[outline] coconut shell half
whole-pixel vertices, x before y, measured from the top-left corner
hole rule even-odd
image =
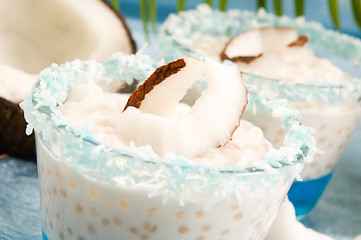
[[[24,158],[29,158],[35,156],[35,145],[34,136],[32,133],[29,137],[25,134],[26,124],[24,117],[23,111],[18,104],[13,103],[1,97],[0,98],[0,155],[10,156]]]
[[[131,52],[132,53],[136,53],[136,44],[134,39],[133,38],[129,28],[127,24],[126,23],[124,16],[109,3],[105,0],[102,0],[114,13],[118,18],[122,24],[126,32],[128,39],[129,37],[129,41]]]

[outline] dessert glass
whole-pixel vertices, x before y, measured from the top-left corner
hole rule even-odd
[[[343,71],[354,76],[353,79],[337,81],[316,76],[313,81],[305,83],[296,83],[291,80],[285,81],[263,77],[256,73],[244,72],[247,86],[260,91],[267,91],[273,99],[285,98],[293,108],[299,110],[301,114],[301,122],[306,126],[314,128],[319,151],[312,162],[306,164],[301,174],[303,181],[298,181],[293,184],[289,193],[289,198],[294,205],[299,219],[303,219],[313,208],[321,196],[331,177],[332,173],[359,121],[361,116],[361,80],[355,77],[361,76],[361,69],[359,65],[361,60],[361,40],[333,31],[324,29],[320,24],[312,22],[306,22],[303,18],[293,19],[286,17],[278,17],[261,11],[257,13],[235,10],[224,12],[213,10],[205,5],[200,5],[197,9],[171,15],[162,26],[160,36],[160,42],[161,56],[167,56],[168,60],[184,55],[200,58],[205,55],[220,60],[220,54],[228,40],[233,36],[250,29],[269,26],[283,26],[296,28],[300,35],[306,35],[309,40],[307,47],[311,49],[318,57],[326,58]],[[266,137],[276,146],[282,143],[283,131],[278,127],[280,123],[267,122],[260,118],[253,119],[263,130]]]
[[[305,157],[313,147],[314,141],[309,129],[300,125],[297,119],[297,113],[293,112],[281,101],[269,101],[265,98],[258,97],[254,98],[250,94],[248,115],[263,113],[266,118],[280,118],[285,128],[285,140],[283,146],[268,152],[263,164],[258,167],[247,168],[207,166],[195,163],[184,157],[172,155],[160,159],[150,148],[112,146],[101,142],[85,127],[80,130],[73,129],[65,124],[59,106],[66,103],[67,92],[71,91],[74,82],[86,78],[95,81],[126,82],[130,84],[133,79],[140,80],[145,79],[153,67],[147,57],[140,55],[132,55],[128,56],[116,54],[104,62],[85,62],[77,61],[59,66],[54,65],[40,73],[36,86],[21,105],[30,128],[35,130],[43,228],[43,239],[88,239],[128,239],[154,240],[179,239],[263,239],[277,213],[278,209],[294,179],[302,169]]]

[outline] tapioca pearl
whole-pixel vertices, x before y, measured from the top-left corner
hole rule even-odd
[[[200,218],[204,216],[204,211],[196,211],[195,213],[195,217],[198,218]]]
[[[103,203],[105,207],[112,208],[116,207],[115,206],[115,203],[113,198],[109,197],[107,197],[103,199]]]
[[[53,230],[53,224],[50,220],[48,223],[50,229]]]
[[[284,130],[280,129],[281,130],[278,130],[276,134],[277,134],[278,137],[282,137],[285,133]]]
[[[358,123],[360,120],[359,116],[355,116],[353,122],[354,124],[358,124]]]
[[[201,229],[203,230],[201,231],[209,231],[211,229],[210,225],[205,225],[204,226],[203,225]]]
[[[56,219],[60,219],[60,215],[57,211],[56,215]]]
[[[230,230],[228,229],[223,230],[221,233],[222,238],[223,237],[229,234],[230,232]]]
[[[65,239],[64,238],[64,234],[63,233],[59,233],[58,235],[58,239],[61,240]]]
[[[84,240],[86,239],[82,237],[78,237],[77,240]]]
[[[69,188],[74,191],[77,189],[77,185],[75,181],[71,180],[69,182]]]
[[[344,142],[342,143],[338,146],[338,149],[339,151],[343,151],[344,147],[345,149],[346,144]]]
[[[184,212],[183,211],[179,211],[175,213],[175,217],[179,220],[183,219],[184,217]]]
[[[337,130],[337,135],[342,135],[344,131],[344,128],[341,128]]]
[[[273,144],[277,146],[278,145],[282,143],[282,139],[281,138],[277,138],[271,142],[273,143]]]
[[[105,227],[110,225],[110,220],[108,219],[102,219],[102,225]]]
[[[203,236],[199,236],[194,240],[205,240],[205,237]]]
[[[73,232],[71,228],[68,227],[66,231],[68,235],[68,236],[72,236]]]
[[[61,189],[60,192],[61,196],[65,198],[67,198],[67,192],[63,189]]]
[[[121,208],[126,209],[128,206],[128,202],[123,199],[119,199],[118,202],[118,204]]]
[[[98,190],[92,187],[92,189],[91,187],[88,191],[90,196],[94,198],[96,198],[100,195],[99,194]]]
[[[156,207],[152,208],[149,208],[147,211],[147,216],[152,217],[154,217],[156,213],[158,210],[158,208],[154,208]]]
[[[76,213],[80,214],[84,212],[82,211],[84,211],[82,206],[79,204],[77,204],[75,208]]]
[[[39,168],[41,173],[44,174],[44,169],[43,165],[40,165]]]
[[[350,140],[353,134],[352,130],[351,132],[348,133],[346,137],[345,141],[349,141],[349,138]]]
[[[240,212],[238,213],[234,216],[234,220],[236,221],[240,221],[243,217],[243,214]]]
[[[348,124],[346,128],[346,131],[350,132],[352,130],[353,126],[350,124]]]
[[[327,146],[329,148],[333,148],[334,147],[334,143],[333,142],[329,142]]]
[[[318,162],[317,161],[313,161],[313,162],[308,163],[308,167],[309,166],[313,168],[317,166],[318,164]]]
[[[142,234],[140,237],[141,240],[148,240],[149,238],[149,236],[145,234]]]
[[[114,224],[118,226],[121,226],[122,225],[122,221],[117,217],[113,217],[113,219],[112,219]]]
[[[319,137],[321,138],[317,139],[317,143],[319,144],[323,144],[326,140],[326,138],[324,137]]]
[[[95,207],[92,207],[90,210],[91,216],[96,217],[100,216],[100,214]]]
[[[46,174],[49,176],[53,175],[52,174],[52,172],[50,168],[47,168],[46,170]]]
[[[56,195],[57,195],[57,191],[55,187],[53,187],[52,190],[53,194]]]
[[[265,126],[261,127],[262,132],[265,132],[269,129]]]
[[[61,173],[57,172],[55,173],[56,179],[60,184],[62,181],[62,177]]]
[[[134,227],[130,227],[129,230],[129,232],[135,235],[138,235],[139,234],[139,230],[138,229]]]
[[[146,223],[142,223],[144,224],[142,225],[144,230],[150,233],[153,233],[157,231],[157,226],[152,224],[148,222],[144,222]]]
[[[189,228],[187,226],[183,225],[182,225],[178,227],[178,231],[180,234],[184,234],[188,232],[189,230]]]
[[[231,208],[231,210],[235,211],[238,210],[239,206],[240,205],[232,205]]]
[[[88,229],[89,233],[94,234],[96,233],[95,227],[93,225],[89,224],[88,227]]]
[[[325,131],[326,127],[326,124],[322,124],[319,128],[319,131]]]
[[[65,173],[69,171],[69,168],[64,164],[62,164],[61,167],[61,172]]]

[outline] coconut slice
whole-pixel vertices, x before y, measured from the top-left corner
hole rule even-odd
[[[140,109],[144,113],[149,113],[169,117],[177,105],[185,95],[187,91],[195,80],[201,78],[204,73],[204,65],[193,59],[187,59],[187,63],[183,58],[158,68],[131,96],[125,108],[132,106]]]
[[[238,61],[248,63],[258,58],[266,53],[273,52],[278,52],[287,47],[293,47],[297,46],[302,47],[307,43],[308,39],[306,36],[298,36],[297,30],[293,28],[283,27],[264,27],[262,28],[252,29],[241,33],[229,40],[221,54],[221,60],[228,59],[235,62]]]
[[[129,30],[122,16],[118,13],[104,0],[35,0],[31,1],[25,0],[0,0],[0,97],[4,100],[0,101],[0,125],[3,126],[1,134],[7,133],[1,136],[1,144],[2,152],[15,156],[27,156],[24,152],[28,147],[15,144],[23,144],[28,138],[25,133],[25,128],[23,116],[15,113],[23,94],[30,90],[39,72],[53,63],[59,64],[76,59],[88,60],[92,59],[101,60],[108,58],[113,52],[135,53],[136,47]],[[29,149],[29,155],[33,155],[35,149]],[[14,152],[19,149],[19,153]]]
[[[133,102],[132,98],[136,99],[137,105],[128,103],[119,120],[119,130],[125,140],[132,141],[138,146],[150,145],[157,154],[163,156],[170,152],[192,158],[207,149],[216,148],[224,144],[231,139],[233,133],[239,124],[240,118],[247,103],[247,91],[242,81],[241,76],[237,68],[222,65],[210,59],[206,59],[205,63],[199,62],[193,59],[181,59],[158,68],[152,76],[130,97],[129,102]],[[167,117],[174,111],[176,106],[186,93],[191,84],[204,75],[207,82],[207,88],[196,101],[188,113],[177,119]]]

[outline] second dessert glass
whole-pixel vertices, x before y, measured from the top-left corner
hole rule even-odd
[[[301,83],[292,82],[290,75],[288,80],[273,79],[262,76],[254,72],[243,72],[247,81],[246,85],[259,91],[267,91],[272,99],[284,98],[288,100],[290,105],[301,112],[301,121],[305,126],[314,127],[319,151],[312,163],[305,163],[305,167],[301,174],[303,181],[293,183],[288,196],[295,206],[297,218],[303,219],[312,209],[318,201],[331,177],[332,173],[359,121],[361,116],[361,80],[357,77],[361,76],[361,69],[359,65],[361,61],[361,40],[330,30],[324,29],[320,24],[307,22],[303,18],[293,19],[286,17],[279,17],[261,11],[257,13],[235,10],[224,12],[212,9],[205,5],[201,5],[196,9],[170,15],[163,25],[160,35],[160,48],[163,56],[171,59],[184,55],[200,58],[205,55],[220,60],[220,55],[229,39],[245,31],[256,28],[274,26],[290,27],[296,29],[300,35],[306,35],[309,40],[307,47],[313,51],[318,58],[326,58],[343,71],[353,76],[346,80],[337,81],[319,76],[314,76],[313,82]],[[266,137],[276,146],[282,144],[284,131],[278,127],[279,123],[258,118],[253,120],[264,132]]]

